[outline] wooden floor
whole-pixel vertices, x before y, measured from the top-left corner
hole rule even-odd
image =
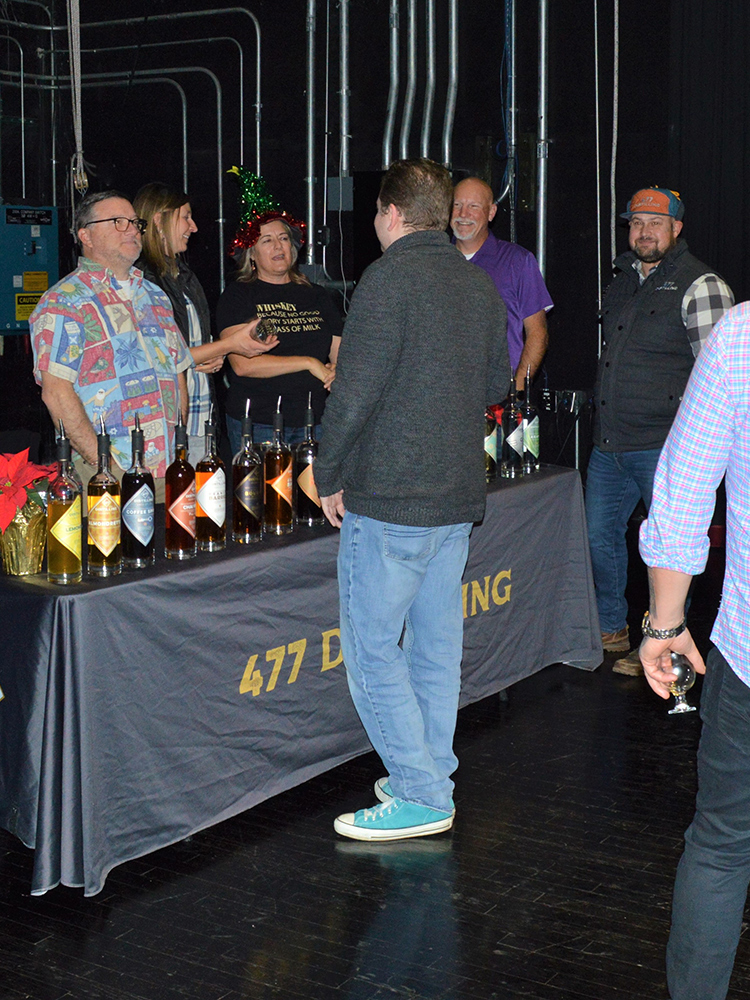
[[[28,896],[32,853],[0,831],[0,998],[131,1000],[296,1000],[431,1000],[667,998],[663,968],[673,876],[695,795],[694,760],[700,725],[697,713],[674,718],[641,680],[611,674],[612,654],[595,674],[558,664],[510,689],[507,701],[492,698],[461,711],[457,733],[456,824],[452,834],[390,845],[363,845],[336,837],[331,826],[335,814],[374,803],[370,785],[382,773],[372,753],[180,844],[113,870],[101,895],[85,900],[79,890],[59,888],[38,899]],[[720,591],[721,553],[715,551],[692,608],[693,625],[704,646]],[[742,943],[730,997],[750,999],[750,952]],[[634,623],[645,602],[642,573],[633,571],[630,592]]]

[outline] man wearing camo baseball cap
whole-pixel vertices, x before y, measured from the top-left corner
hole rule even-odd
[[[605,295],[602,306],[603,341],[595,391],[594,445],[587,473],[586,513],[603,648],[605,652],[625,652],[631,648],[625,594],[628,558],[626,543],[627,524],[640,498],[649,510],[655,468],[699,350],[715,324],[734,302],[732,292],[722,278],[691,254],[681,234],[686,207],[675,190],[651,186],[635,192],[621,216],[629,221],[629,250],[615,259],[616,274]],[[616,673],[635,675],[643,673],[636,641],[634,649],[612,666]]]

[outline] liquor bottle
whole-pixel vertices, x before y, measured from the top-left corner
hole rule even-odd
[[[314,436],[314,414],[311,401],[311,393],[309,393],[305,417],[305,439],[294,448],[293,478],[294,482],[294,507],[297,523],[309,526],[318,526],[326,522],[314,480],[313,471],[313,463],[317,455],[318,444]]]
[[[122,566],[121,541],[121,489],[119,481],[111,472],[110,459],[110,438],[105,429],[104,418],[100,416],[100,432],[97,436],[98,470],[89,480],[87,491],[87,508],[88,514],[87,527],[88,575],[102,577],[120,575]]]
[[[224,550],[226,543],[226,473],[224,464],[217,452],[215,440],[216,431],[212,407],[209,420],[205,422],[205,443],[206,451],[202,459],[196,464],[196,536],[199,551],[215,551]]]
[[[293,528],[292,477],[292,452],[283,439],[283,419],[281,411],[281,397],[279,395],[276,412],[273,419],[273,441],[267,446],[264,456],[264,478],[265,482],[263,524],[264,532],[279,535],[291,532]]]
[[[175,429],[175,459],[167,469],[165,479],[165,556],[170,559],[185,560],[194,558],[196,554],[196,498],[195,471],[187,460],[188,447],[187,440],[187,429],[180,414]]]
[[[540,451],[539,436],[539,421],[537,409],[532,405],[530,396],[531,380],[530,365],[525,376],[525,398],[521,407],[522,423],[523,455],[523,474],[529,474],[539,470],[540,465],[539,458]]]
[[[523,451],[523,436],[521,412],[517,402],[516,395],[515,381],[512,377],[508,397],[503,410],[502,425],[503,435],[501,461],[501,476],[505,478],[514,478],[522,474]]]
[[[233,484],[233,525],[232,538],[236,543],[247,544],[260,540],[262,527],[262,500],[263,462],[252,441],[252,422],[250,416],[250,399],[246,403],[245,415],[242,421],[242,445],[238,453],[234,456],[232,468]]]
[[[485,422],[484,453],[486,481],[489,482],[495,479],[497,470],[497,436],[498,427],[494,412],[489,406],[485,411]]]
[[[70,474],[72,466],[70,441],[65,435],[63,424],[60,420],[60,436],[57,441],[57,459],[59,463],[58,475],[50,486],[48,494],[47,520],[48,534],[47,573],[48,581],[58,584],[69,584],[81,582],[82,576],[82,500],[79,486]]]
[[[122,545],[123,563],[126,568],[144,568],[153,563],[155,559],[154,542],[154,483],[152,474],[144,464],[144,437],[141,429],[138,415],[136,413],[135,426],[131,433],[132,464],[129,470],[124,473],[122,483]]]

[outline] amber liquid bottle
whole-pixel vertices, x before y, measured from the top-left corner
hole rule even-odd
[[[166,471],[165,482],[165,556],[170,559],[185,560],[194,558],[196,554],[196,500],[195,471],[187,460],[188,447],[187,440],[187,429],[181,418],[175,428],[175,459]]]
[[[144,438],[136,415],[136,427],[131,431],[132,461],[131,468],[123,474],[122,489],[122,545],[123,563],[126,568],[145,568],[155,561],[154,533],[154,483],[152,475],[143,462]]]
[[[297,524],[309,526],[316,526],[326,523],[313,475],[313,464],[317,455],[318,445],[314,435],[314,414],[311,403],[311,394],[310,392],[305,417],[305,439],[294,448],[294,506]]]
[[[252,441],[252,423],[249,413],[249,399],[242,422],[242,447],[234,457],[232,466],[233,490],[232,506],[233,520],[232,538],[236,543],[247,544],[260,540],[262,532],[263,480],[263,462]]]
[[[87,491],[87,533],[88,575],[99,577],[120,575],[122,567],[121,540],[121,485],[111,471],[110,460],[110,438],[106,431],[102,420],[101,433],[97,436],[98,450],[98,471],[89,481]]]
[[[226,544],[226,475],[224,463],[217,453],[215,441],[215,426],[211,420],[205,422],[206,453],[196,466],[196,532],[198,551],[219,551],[224,549]]]
[[[65,436],[61,421],[61,435],[57,442],[58,476],[50,486],[48,496],[47,521],[48,534],[47,577],[50,582],[63,585],[81,582],[82,576],[82,500],[79,484],[69,475],[72,467],[70,442]]]
[[[280,535],[292,532],[294,525],[292,494],[292,483],[293,463],[291,450],[283,439],[283,418],[281,412],[281,398],[280,396],[273,420],[273,439],[266,449],[264,457],[264,478],[265,482],[264,499],[263,528],[266,533]]]

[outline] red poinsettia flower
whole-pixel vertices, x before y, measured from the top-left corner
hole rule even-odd
[[[0,532],[4,533],[18,510],[23,507],[29,498],[29,487],[42,478],[48,477],[56,472],[56,465],[42,466],[28,462],[28,447],[25,451],[15,454],[0,454]]]

